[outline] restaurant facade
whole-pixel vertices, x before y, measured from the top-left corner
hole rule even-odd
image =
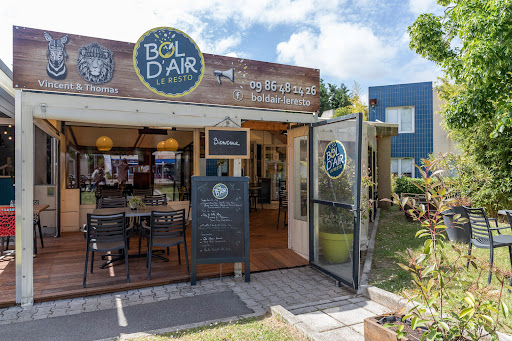
[[[57,32],[14,26],[13,30],[14,46],[12,85],[14,96],[15,160],[14,168],[16,223],[15,253],[16,303],[26,305],[49,297],[35,293],[34,288],[38,286],[34,265],[44,253],[34,259],[34,200],[49,207],[41,214],[43,228],[57,240],[80,234],[87,229],[87,215],[97,210],[97,200],[109,190],[115,187],[130,198],[138,190],[150,189],[153,193],[164,194],[173,210],[185,209],[188,219],[193,221],[202,212],[192,208],[193,178],[198,176],[247,178],[253,189],[244,200],[250,207],[250,229],[259,224],[262,241],[282,231],[287,250],[304,262],[287,262],[288,256],[281,256],[280,268],[309,264],[354,289],[359,286],[360,256],[368,242],[369,227],[374,221],[380,198],[389,197],[390,137],[397,134],[397,125],[365,122],[359,113],[324,121],[320,117],[320,70],[203,53],[187,34],[175,28],[161,27],[144,32],[135,44]],[[104,289],[99,283],[94,291],[68,291],[67,297],[100,293]],[[251,271],[271,269],[258,259],[251,254]],[[232,274],[239,275],[244,270],[241,263],[234,263]],[[53,253],[58,258],[60,245],[55,241]],[[270,222],[264,219],[269,214],[278,218]],[[123,166],[127,168],[126,180],[121,174]],[[110,277],[117,277],[110,267]],[[186,273],[180,280],[189,281]],[[60,298],[55,288],[53,297]],[[147,281],[147,287],[156,283]]]

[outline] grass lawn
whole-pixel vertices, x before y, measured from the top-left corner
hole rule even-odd
[[[395,252],[405,252],[407,248],[411,248],[415,253],[419,253],[423,248],[425,238],[419,239],[414,236],[420,227],[419,223],[407,221],[403,212],[399,210],[397,206],[393,206],[390,210],[381,210],[373,257],[372,271],[370,277],[370,284],[399,295],[413,287],[409,273],[404,270],[396,264],[400,263],[407,264],[407,260]],[[495,267],[510,271],[510,259],[507,247],[495,249]],[[477,271],[470,267],[469,271],[464,270],[463,279],[473,283],[478,280]],[[489,250],[473,248],[472,255],[488,262],[489,258]],[[463,300],[463,292],[460,284],[452,282],[451,286],[456,294]],[[506,304],[512,311],[512,294],[504,290],[503,296]],[[493,277],[488,290],[497,292],[499,282]],[[447,256],[454,260],[458,255],[452,248],[448,247]],[[487,271],[480,280],[481,285],[487,286]],[[467,245],[457,244],[464,254],[467,254]],[[507,325],[512,326],[512,317],[508,317]],[[512,234],[511,230],[502,230],[502,233]],[[512,329],[503,331],[510,333]]]
[[[273,340],[277,341],[284,340],[291,340],[306,341],[307,339],[294,328],[287,324],[268,315],[267,317],[244,319],[231,323],[223,323],[170,333],[160,335],[143,337],[135,339],[135,341],[157,341],[174,340],[191,341],[195,340],[199,341],[220,340],[226,341],[235,340]]]

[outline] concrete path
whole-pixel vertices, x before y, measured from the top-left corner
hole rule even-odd
[[[272,307],[272,314],[281,318],[314,340],[323,341],[341,340],[354,341],[364,340],[364,327],[363,322],[365,318],[388,312],[389,309],[366,298],[361,296],[351,295],[345,295],[329,300],[325,300],[314,303],[292,306],[285,309],[279,306]]]
[[[361,301],[352,302],[348,299],[361,299],[345,288],[336,287],[333,279],[309,267],[302,267],[293,269],[281,270],[252,274],[250,283],[245,283],[242,278],[230,277],[198,281],[198,285],[192,287],[188,282],[81,298],[39,303],[29,307],[13,307],[0,309],[0,340],[7,340],[48,339],[57,340],[66,335],[68,340],[83,340],[114,339],[122,336],[126,338],[141,332],[163,332],[192,327],[214,322],[235,320],[244,317],[259,316],[268,312],[270,307],[279,305],[299,314],[301,308],[310,308],[331,302],[352,307]],[[318,314],[303,311],[303,320],[315,320]],[[150,311],[162,311],[159,317],[151,315]],[[155,318],[165,323],[154,323]],[[101,333],[94,328],[108,331]]]

